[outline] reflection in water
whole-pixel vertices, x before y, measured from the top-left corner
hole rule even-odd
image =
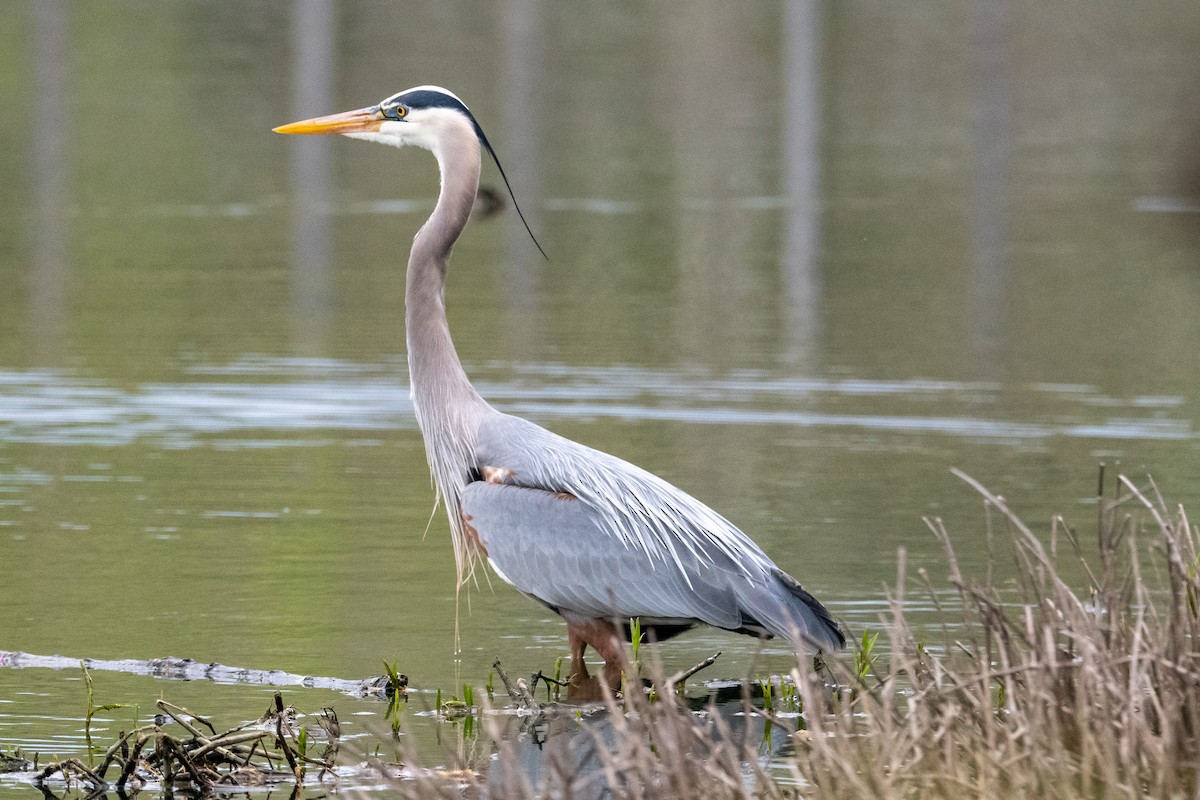
[[[667,229],[673,233],[675,285],[668,304],[655,311],[671,322],[663,330],[681,361],[699,364],[748,362],[775,345],[778,333],[761,323],[776,313],[778,300],[771,299],[764,315],[764,299],[778,284],[778,271],[773,262],[777,249],[763,244],[776,240],[779,214],[759,213],[732,204],[735,197],[762,197],[776,191],[776,168],[760,169],[760,144],[743,132],[770,112],[774,99],[754,68],[761,46],[755,35],[772,26],[772,20],[748,17],[740,4],[709,0],[693,2],[685,15],[669,4],[650,4],[655,10],[654,36],[661,37],[664,63],[662,90],[679,99],[669,129],[671,194],[664,193],[680,210],[669,213]],[[680,466],[700,484],[721,485],[727,491],[749,497],[755,490],[757,465],[746,464],[756,457],[740,449],[739,435],[731,429],[683,429],[679,443]],[[722,454],[748,465],[732,470]]]
[[[550,796],[587,799],[609,797],[624,784],[611,770],[613,763],[640,751],[626,738],[646,735],[635,720],[614,718],[610,713],[593,709],[578,718],[567,708],[541,721],[509,714],[490,716],[492,734],[499,743],[501,756],[486,767],[488,797],[529,796],[528,786],[550,787]],[[707,760],[706,748],[722,742],[758,751],[756,760],[763,769],[789,749],[791,740],[781,728],[774,728],[762,715],[745,713],[739,686],[713,691],[713,705],[698,697],[684,701],[709,724],[705,732],[714,736],[712,743],[692,730],[692,738],[676,737],[664,731],[659,745],[665,749],[686,748],[695,760]],[[754,782],[754,769],[742,766],[748,788]]]
[[[519,204],[532,230],[536,233],[543,230],[541,110],[546,93],[544,59],[543,0],[504,0],[501,9],[504,71],[501,128],[505,135],[502,155]],[[496,230],[505,232],[502,263],[496,266],[501,270],[505,312],[504,331],[511,354],[517,357],[527,352],[532,340],[539,335],[538,327],[529,322],[541,318],[537,289],[545,264],[513,211],[502,220]]]
[[[1012,146],[1010,68],[1009,0],[974,0],[971,5],[974,28],[974,76],[973,115],[974,151],[971,230],[972,252],[968,303],[969,335],[973,350],[972,359],[980,378],[1000,379],[1004,376],[994,371],[1003,368],[1002,354],[1006,352],[1009,269],[1007,261],[1008,240],[1007,219],[1007,177]]]
[[[784,4],[784,70],[785,107],[782,151],[785,163],[785,189],[789,203],[783,233],[784,249],[780,260],[784,289],[784,317],[787,327],[788,348],[786,354],[788,362],[800,368],[811,369],[819,366],[821,289],[821,211],[820,148],[822,123],[820,53],[822,8],[820,0],[791,0]]]
[[[757,143],[739,133],[739,126],[763,114],[770,105],[765,86],[753,75],[751,55],[761,48],[745,28],[745,11],[736,4],[707,0],[696,4],[691,13],[681,16],[670,5],[658,8],[660,25],[654,26],[663,38],[663,56],[667,64],[664,89],[681,100],[670,128],[674,201],[683,212],[674,216],[677,281],[676,300],[664,312],[674,320],[673,336],[687,359],[707,364],[726,357],[743,362],[755,348],[755,339],[729,336],[731,331],[747,332],[760,316],[763,273],[754,268],[760,259],[759,244],[774,237],[777,215],[754,214],[733,205],[734,197],[767,195],[775,187],[764,173],[755,169]],[[721,109],[717,99],[729,104]],[[660,15],[671,15],[670,24]]]
[[[29,299],[30,339],[35,348],[34,363],[44,365],[60,363],[66,325],[70,241],[68,219],[70,159],[66,141],[70,130],[69,54],[67,6],[64,0],[41,0],[30,7],[33,16],[32,55],[33,96],[30,144],[31,181],[35,198],[35,220],[33,233]]]
[[[288,137],[290,147],[293,203],[292,232],[292,323],[294,350],[301,355],[313,355],[324,351],[328,336],[333,299],[331,270],[333,266],[332,228],[328,209],[331,183],[331,137],[319,136]],[[292,8],[291,24],[293,108],[297,119],[333,112],[333,85],[336,67],[335,34],[335,8],[333,0],[298,0]]]

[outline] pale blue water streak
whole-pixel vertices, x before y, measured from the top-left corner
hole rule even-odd
[[[1003,410],[996,383],[934,380],[885,380],[784,377],[747,371],[725,376],[629,367],[576,368],[565,364],[478,365],[469,369],[483,394],[502,410],[542,419],[656,421],[727,425],[760,425],[918,435],[930,434],[1002,443],[1030,442],[1057,436],[1140,441],[1191,441],[1198,437],[1190,420],[1172,414],[1183,407],[1182,397],[1165,396],[1109,397],[1086,385],[1035,384],[1019,388],[1039,410],[1039,417],[1018,419],[980,414],[981,409]],[[248,357],[228,365],[195,365],[186,371],[197,380],[146,384],[126,389],[56,371],[0,372],[0,440],[22,443],[116,445],[150,439],[172,449],[201,446],[226,433],[253,431],[275,434],[273,439],[242,441],[242,446],[298,446],[328,444],[310,434],[321,431],[382,431],[415,427],[403,363],[362,364],[340,361]],[[935,397],[939,414],[919,413]]]

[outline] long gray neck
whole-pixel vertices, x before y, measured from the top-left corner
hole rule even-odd
[[[408,264],[406,283],[406,332],[411,389],[417,421],[424,438],[427,458],[439,499],[447,510],[455,555],[457,584],[460,588],[470,576],[477,558],[460,512],[461,493],[476,466],[475,449],[479,424],[491,409],[470,384],[452,342],[446,316],[444,291],[446,274],[452,248],[466,224],[477,193],[480,170],[480,144],[473,127],[464,117],[442,117],[443,124],[431,147],[441,170],[441,189],[435,209],[414,240]]]
[[[473,131],[449,128],[435,151],[441,172],[441,191],[433,213],[415,237],[408,264],[406,282],[406,334],[412,392],[420,415],[429,421],[441,411],[453,410],[483,402],[465,374],[450,335],[446,314],[444,293],[445,279],[452,248],[467,223],[477,192],[480,170],[480,147]]]
[[[406,283],[406,334],[412,395],[418,422],[423,434],[433,477],[444,500],[456,502],[459,489],[469,480],[478,420],[490,409],[470,383],[464,371],[451,338],[446,316],[444,292],[445,278],[452,248],[466,224],[477,193],[480,170],[480,145],[472,127],[464,121],[463,125],[447,125],[441,132],[433,151],[441,171],[441,189],[435,210],[415,237],[408,265]]]

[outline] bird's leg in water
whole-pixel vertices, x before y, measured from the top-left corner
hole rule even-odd
[[[572,659],[572,683],[583,682],[590,678],[583,656],[586,648],[590,645],[605,661],[603,675],[611,689],[619,689],[621,676],[624,667],[625,657],[624,651],[617,627],[610,620],[595,619],[582,622],[568,621],[568,633]]]

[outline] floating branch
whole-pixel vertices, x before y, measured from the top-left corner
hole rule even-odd
[[[324,774],[331,774],[333,750],[326,760],[309,758],[299,751],[293,733],[295,709],[284,705],[281,694],[276,692],[272,707],[252,727],[245,725],[219,732],[208,719],[161,699],[156,704],[159,711],[179,725],[188,736],[173,736],[158,725],[144,726],[123,734],[106,752],[99,766],[93,770],[76,758],[48,764],[35,775],[34,784],[40,787],[57,774],[67,782],[80,781],[96,792],[109,788],[108,772],[116,767],[116,776],[111,785],[118,790],[154,783],[167,787],[178,785],[189,786],[194,790],[210,790],[216,786],[231,787],[260,786],[303,781],[305,764],[318,765]],[[280,769],[281,762],[286,762],[288,770]]]

